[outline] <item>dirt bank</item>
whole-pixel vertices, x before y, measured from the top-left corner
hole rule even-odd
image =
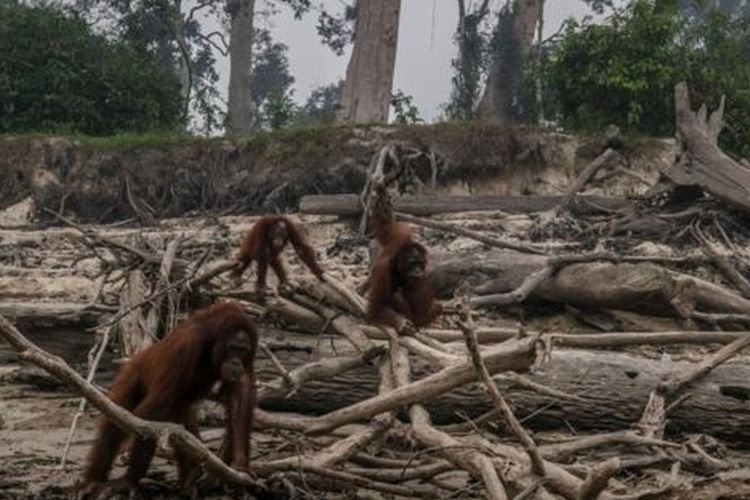
[[[114,222],[136,217],[176,217],[191,214],[249,214],[279,210],[296,210],[301,196],[308,194],[358,193],[365,181],[364,170],[374,152],[386,142],[393,141],[432,155],[436,162],[438,192],[454,194],[543,194],[558,192],[578,170],[604,149],[604,140],[593,137],[576,137],[534,128],[512,128],[482,124],[444,124],[432,126],[335,128],[279,131],[232,139],[132,139],[128,141],[29,137],[0,139],[0,172],[4,173],[0,189],[0,211],[24,200],[32,199],[36,222],[52,222],[55,212],[86,222]],[[672,140],[643,139],[631,141],[626,150],[633,171],[652,179],[663,162],[671,160]],[[618,192],[631,191],[643,182],[631,176],[616,187]]]

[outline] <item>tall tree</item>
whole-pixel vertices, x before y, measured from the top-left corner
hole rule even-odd
[[[333,124],[340,107],[341,96],[343,91],[344,81],[340,80],[339,82],[321,86],[313,90],[307,100],[304,106],[300,108],[297,118],[297,122],[303,125],[312,126],[324,126]]]
[[[181,101],[178,79],[171,68],[163,66],[153,58],[134,49],[130,44],[118,37],[109,38],[95,33],[85,20],[67,11],[50,7],[7,6],[0,3],[0,117],[0,132],[75,132],[93,135],[107,135],[119,132],[176,129],[181,125]]]
[[[452,60],[453,71],[451,97],[446,111],[449,118],[456,120],[468,120],[474,117],[476,110],[476,106],[480,96],[481,80],[485,70],[485,56],[487,41],[487,35],[480,30],[480,26],[489,13],[489,0],[482,0],[477,9],[467,11],[465,0],[458,0],[459,15],[457,31],[454,37],[458,47],[458,56]]]
[[[401,0],[357,0],[357,17],[354,38],[354,46],[347,70],[339,120],[344,123],[385,123],[388,118],[396,55]]]
[[[531,50],[536,27],[543,14],[544,0],[514,0],[505,5],[498,15],[498,19],[491,44],[491,55],[487,85],[479,107],[480,118],[491,121],[508,122],[515,121],[519,113],[516,104],[519,84],[523,79],[523,72]]]
[[[288,46],[282,43],[274,41],[269,30],[256,27],[253,38],[253,57],[251,73],[251,97],[254,110],[262,110],[268,99],[272,97],[277,101],[283,97],[290,97],[291,87],[296,80],[291,74],[287,54]],[[263,124],[261,114],[257,112],[253,118],[253,128],[262,128]]]
[[[230,68],[230,78],[228,94],[228,117],[227,132],[233,134],[249,132],[252,128],[254,112],[253,108],[251,86],[251,72],[254,8],[255,0],[227,0],[227,11],[230,22],[230,41],[229,46]]]
[[[269,33],[265,30],[254,31],[255,0],[227,0],[226,11],[229,17],[230,40],[228,50],[230,62],[230,75],[227,110],[227,133],[232,134],[246,133],[261,125],[260,108],[266,95],[270,95],[268,89],[263,87],[268,78],[279,76],[282,80],[290,78],[283,89],[276,89],[272,94],[275,103],[285,109],[292,103],[287,91],[293,80],[288,73],[288,64],[285,53],[286,45],[272,43]],[[298,19],[312,8],[311,0],[279,0],[275,3],[287,5]],[[278,11],[274,2],[266,2],[260,15],[272,16]],[[253,67],[253,45],[259,45],[259,62]],[[270,73],[262,75],[267,69]]]
[[[214,49],[225,53],[222,34],[218,31],[206,34],[198,19],[199,15],[214,15],[221,0],[204,0],[191,7],[182,0],[64,0],[59,2],[68,5],[80,15],[100,27],[111,27],[114,35],[120,36],[138,51],[153,58],[176,74],[180,80],[183,100],[183,121],[187,125],[192,117],[199,117],[202,122],[201,127],[208,132],[218,126],[218,97],[215,87],[218,77],[215,68]]]

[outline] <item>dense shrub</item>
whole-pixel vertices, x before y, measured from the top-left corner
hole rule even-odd
[[[723,145],[736,153],[750,156],[750,33],[748,27],[750,15],[740,12],[731,17],[716,11],[693,17],[682,17],[672,10],[656,8],[655,1],[635,0],[615,12],[601,24],[569,21],[560,37],[545,50],[542,59],[530,69],[528,89],[533,90],[533,79],[542,82],[543,108],[546,117],[569,129],[593,129],[613,122],[627,129],[649,134],[670,135],[674,133],[674,85],[681,80],[686,80],[697,99],[716,107],[722,94],[726,95],[728,128],[722,136]],[[535,116],[539,108],[529,110]],[[534,102],[527,95],[526,102]]]
[[[105,135],[117,132],[172,129],[180,125],[182,108],[178,79],[171,69],[158,66],[123,43],[93,33],[84,20],[51,7],[0,6],[0,132],[73,132],[94,135]]]

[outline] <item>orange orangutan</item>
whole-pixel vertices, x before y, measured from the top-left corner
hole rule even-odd
[[[250,429],[256,400],[254,361],[257,345],[257,332],[254,322],[239,305],[232,303],[218,303],[196,312],[180,323],[162,340],[135,355],[118,373],[109,392],[110,399],[139,417],[149,420],[180,423],[197,436],[198,430],[194,405],[207,396],[216,382],[221,382],[219,398],[226,408],[227,445],[222,450],[222,460],[238,470],[248,469]],[[77,498],[106,499],[120,491],[137,491],[139,481],[146,473],[154,455],[157,442],[135,435],[130,448],[129,466],[124,476],[115,480],[107,480],[114,459],[128,434],[106,417],[102,417],[97,437],[89,456],[82,483],[78,487]],[[179,450],[175,450],[181,485],[194,497],[197,469]]]
[[[257,263],[257,272],[256,287],[261,298],[265,292],[267,271],[269,264],[276,274],[282,286],[289,282],[280,255],[287,243],[291,243],[296,253],[302,261],[319,280],[324,281],[324,272],[317,262],[314,250],[310,246],[294,223],[287,218],[279,215],[265,215],[253,226],[243,241],[237,259],[241,265],[232,272],[234,277],[237,281],[254,259]]]
[[[415,328],[425,326],[433,321],[442,311],[442,307],[436,300],[427,271],[427,251],[424,246],[414,240],[412,229],[407,224],[394,222],[384,216],[379,209],[372,215],[372,222],[374,237],[381,247],[369,277],[369,300],[367,314],[370,322],[391,326],[400,334],[412,334]]]

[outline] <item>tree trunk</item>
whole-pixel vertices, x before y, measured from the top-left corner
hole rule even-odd
[[[656,315],[675,314],[682,317],[692,312],[696,302],[696,283],[687,276],[674,275],[662,268],[649,264],[596,262],[567,265],[542,282],[529,294],[529,299],[568,304],[588,308],[619,309],[641,311],[647,310]],[[450,297],[458,284],[465,280],[480,295],[505,294],[519,287],[529,275],[540,271],[547,264],[547,257],[502,250],[454,254],[449,256],[435,256],[432,277],[436,293],[443,297]]]
[[[396,54],[401,0],[358,0],[358,15],[354,45],[347,71],[341,103],[342,107],[339,118],[341,123],[387,123],[390,104]]]
[[[560,348],[553,350],[551,359],[527,377],[534,381],[584,400],[558,398],[519,387],[511,378],[497,377],[498,385],[519,418],[528,418],[524,424],[534,430],[567,428],[568,424],[582,432],[625,429],[637,422],[652,390],[667,376],[688,369],[691,363],[665,357],[649,359],[618,352]],[[745,410],[750,395],[750,365],[747,358],[738,358],[718,367],[688,389],[692,395],[669,414],[668,432],[691,433],[695,430],[734,442],[743,447],[750,447],[750,413]],[[379,377],[376,363],[353,368],[331,378],[306,382],[288,398],[271,394],[260,401],[260,408],[270,411],[293,411],[308,415],[320,415],[358,402],[377,394]],[[339,337],[322,340],[319,335],[265,330],[266,341],[285,368],[289,370],[322,359],[357,355],[347,339]],[[482,384],[470,383],[440,396],[426,404],[437,424],[464,422],[466,416],[475,417],[493,408]],[[80,359],[92,337],[90,333],[77,329],[61,335],[59,331],[29,332],[31,339],[65,359]],[[277,368],[261,351],[256,366],[258,380],[266,382],[279,378]],[[415,380],[435,372],[422,358],[409,356]],[[99,385],[108,386],[118,366],[109,361],[105,361],[97,378]],[[11,348],[0,339],[0,358]],[[3,379],[4,383],[23,383],[14,377]],[[16,359],[14,354],[7,359]]]
[[[711,195],[744,211],[750,211],[750,169],[728,156],[718,147],[717,140],[722,128],[724,106],[723,99],[719,108],[709,115],[705,105],[696,114],[691,110],[688,94],[688,89],[686,83],[678,83],[675,89],[675,101],[677,130],[685,149],[680,161],[664,171],[664,175],[675,184],[682,186],[697,186]]]
[[[227,10],[230,20],[230,45],[229,49],[230,65],[230,78],[228,94],[228,132],[232,134],[245,133],[251,130],[253,113],[251,95],[251,68],[254,4],[256,0],[227,0]]]
[[[563,349],[553,351],[552,358],[529,377],[533,381],[585,400],[559,399],[518,387],[509,379],[498,378],[499,387],[520,419],[532,415],[524,424],[535,430],[567,428],[566,423],[583,432],[625,429],[637,422],[652,390],[664,377],[689,367],[691,363],[667,359],[646,359],[623,353]],[[699,429],[705,433],[732,441],[750,443],[750,413],[744,410],[750,390],[750,365],[741,358],[718,367],[689,389],[692,396],[670,413],[668,431],[689,433]],[[316,415],[336,410],[373,396],[377,393],[378,375],[376,366],[361,366],[327,380],[310,381],[289,398],[277,397],[264,399],[260,404],[263,409],[271,411],[290,411]],[[480,383],[472,383],[458,388],[425,403],[437,424],[462,422],[459,411],[472,418],[492,409],[492,404]],[[331,352],[311,354],[303,350],[275,351],[283,365],[289,370],[323,356],[334,355],[328,342],[321,342],[314,336],[284,333],[284,340],[299,347],[306,346]],[[259,380],[270,380],[279,376],[272,366],[261,354],[258,364]],[[415,380],[435,371],[420,358],[410,356]],[[335,348],[338,355],[350,355],[354,352],[343,339],[336,339]]]
[[[524,68],[530,53],[536,26],[543,11],[543,0],[514,0],[512,4],[508,4],[498,16],[498,23],[493,36],[492,51],[488,80],[485,92],[479,106],[480,117],[485,120],[503,122],[513,122],[518,116],[518,109],[516,105],[518,87],[523,77]]]
[[[479,31],[480,25],[489,13],[489,0],[483,0],[479,7],[467,14],[465,0],[458,0],[459,16],[458,25],[455,37],[458,45],[458,55],[452,62],[454,73],[452,80],[451,101],[447,110],[449,115],[452,119],[469,120],[475,117],[477,101],[480,97],[483,55],[486,48],[484,40]]]
[[[95,326],[102,313],[101,311],[90,307],[86,304],[66,302],[53,302],[55,303],[37,301],[33,302],[11,302],[4,299],[0,304],[0,314],[21,328],[53,328],[58,329],[72,326],[78,328],[90,327]]]
[[[133,309],[136,305],[141,304],[151,291],[145,275],[139,268],[130,272],[120,298],[120,312],[123,316],[118,323],[120,347],[124,356],[129,357],[152,345],[155,339],[152,332],[148,331],[146,327],[148,322],[143,312],[146,307],[137,307]]]
[[[188,123],[191,97],[193,73],[190,47],[185,35],[185,17],[182,13],[180,3],[178,3],[176,8],[169,20],[175,41],[180,55],[177,67],[177,72],[180,82],[181,90],[181,94],[183,101],[183,120],[186,127]]]
[[[615,263],[603,261],[593,261],[567,265],[542,282],[527,296],[532,299],[571,305],[588,308],[631,310],[636,312],[649,311],[655,315],[676,314],[679,318],[688,315],[695,309],[706,312],[750,314],[750,301],[730,290],[695,277],[670,271],[651,263]],[[547,257],[504,250],[484,251],[435,256],[431,275],[435,292],[441,297],[450,297],[460,282],[465,281],[479,295],[505,294],[518,288],[527,277],[542,270],[547,265]]]

